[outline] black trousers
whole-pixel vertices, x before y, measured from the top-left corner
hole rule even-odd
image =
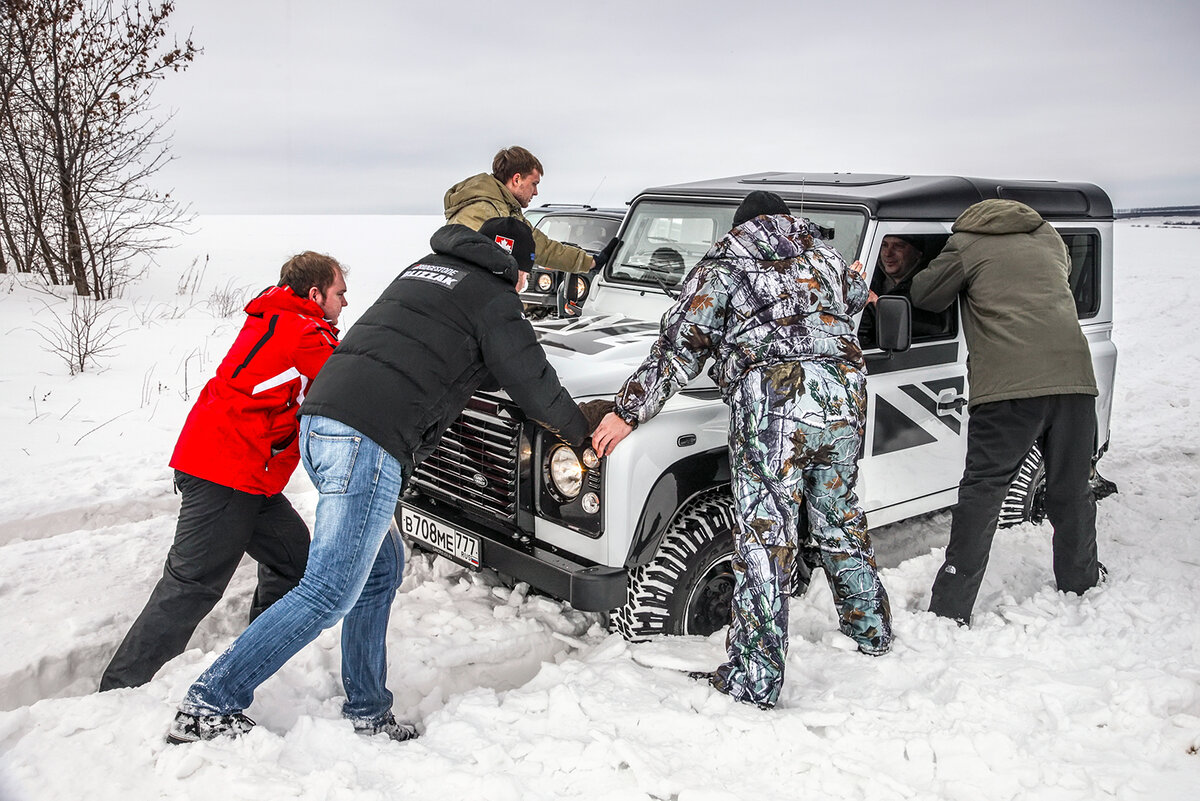
[[[1024,457],[1036,442],[1042,450],[1046,473],[1045,508],[1053,529],[1053,568],[1059,591],[1081,593],[1097,584],[1099,578],[1096,548],[1095,501],[1088,484],[1094,450],[1096,426],[1094,397],[1087,395],[1049,395],[1040,397],[985,403],[970,410],[966,465],[952,517],[951,533],[944,563],[934,582],[930,611],[968,624],[983,577],[1002,503]]]
[[[258,562],[258,581],[250,611],[250,621],[299,583],[307,562],[310,538],[307,526],[283,495],[265,496],[246,493],[175,470],[175,483],[181,493],[182,501],[174,541],[167,556],[163,575],[102,676],[99,690],[138,686],[149,681],[166,662],[183,652],[196,627],[221,598],[244,554],[248,554]]]

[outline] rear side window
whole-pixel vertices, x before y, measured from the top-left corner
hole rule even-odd
[[[1074,296],[1078,318],[1083,319],[1094,317],[1099,311],[1101,300],[1100,265],[1100,234],[1095,231],[1083,231],[1059,230],[1065,244],[1071,265],[1070,286]]]

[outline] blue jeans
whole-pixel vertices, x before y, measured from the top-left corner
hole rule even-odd
[[[355,721],[377,722],[391,711],[392,695],[386,688],[386,632],[392,603],[403,573],[403,549],[398,537],[388,530],[404,480],[400,462],[359,431],[329,418],[307,415],[301,417],[300,444],[302,463],[320,494],[308,564],[300,583],[260,615],[190,687],[179,707],[183,712],[200,715],[230,714],[249,707],[256,688],[323,631],[344,618],[342,637],[342,676],[347,699],[342,714]]]

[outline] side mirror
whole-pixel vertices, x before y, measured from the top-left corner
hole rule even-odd
[[[560,317],[576,317],[580,315],[582,306],[590,291],[591,283],[591,277],[585,274],[568,274],[563,275],[563,280],[559,287],[558,298],[558,311]]]
[[[912,339],[911,325],[912,313],[910,301],[907,297],[892,295],[879,296],[876,305],[876,336],[877,346],[887,352],[902,352],[909,349]]]

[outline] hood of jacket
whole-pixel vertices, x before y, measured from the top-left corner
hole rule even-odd
[[[444,197],[444,207],[447,218],[451,217],[466,205],[486,199],[496,204],[509,207],[510,215],[514,211],[519,212],[522,206],[504,185],[490,174],[480,173],[456,184],[447,191]]]
[[[761,215],[736,226],[714,244],[705,258],[712,259],[747,258],[758,260],[776,261],[799,257],[807,251],[812,249],[819,235],[819,229],[806,219],[781,214],[777,215]]]
[[[275,286],[265,289],[244,307],[245,314],[256,316],[263,316],[273,313],[287,311],[323,320],[325,316],[322,307],[311,300],[298,296],[289,286]]]
[[[515,287],[519,273],[519,269],[515,259],[499,247],[494,240],[462,224],[448,224],[437,230],[431,237],[430,244],[435,253],[453,257],[485,269]]]
[[[995,199],[987,199],[971,206],[958,217],[952,228],[954,233],[963,232],[990,235],[1021,233],[1029,233],[1035,230],[1045,222],[1038,212],[1025,204],[1013,200]]]

